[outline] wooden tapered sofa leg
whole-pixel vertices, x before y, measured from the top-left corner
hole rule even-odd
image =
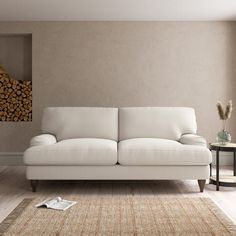
[[[204,190],[205,185],[206,181],[205,179],[201,180],[198,180],[198,184],[200,189],[200,192],[203,192]]]
[[[36,192],[37,186],[39,181],[37,180],[30,180],[32,191],[32,192]]]

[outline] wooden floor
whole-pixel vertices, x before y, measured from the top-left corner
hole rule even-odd
[[[236,188],[221,187],[219,192],[215,192],[215,185],[207,184],[204,194],[199,192],[197,181],[41,181],[39,184],[37,193],[32,193],[28,182],[25,177],[25,167],[20,167],[12,166],[8,167],[0,166],[0,223],[25,197],[31,197],[42,196],[46,198],[52,196],[60,196],[65,197],[71,194],[96,195],[98,194],[105,195],[121,194],[124,195],[130,194],[135,195],[147,195],[170,196],[199,197],[209,197],[219,205],[230,218],[236,222]],[[230,173],[230,168],[223,168],[224,175]]]

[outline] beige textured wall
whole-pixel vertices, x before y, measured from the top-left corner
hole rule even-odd
[[[33,123],[10,123],[4,122],[0,123],[0,152],[11,151],[23,151],[27,146],[30,138],[39,132],[42,109],[47,106],[186,106],[190,106],[196,109],[199,133],[207,137],[209,141],[214,140],[216,132],[222,127],[214,107],[217,100],[226,101],[231,98],[236,104],[236,95],[234,95],[234,89],[236,85],[236,23],[230,22],[79,22],[9,23],[0,23],[0,33],[33,33]],[[236,142],[236,112],[234,112],[228,128]]]
[[[1,35],[1,32],[0,35],[0,65],[4,65],[4,69],[8,72],[12,78],[19,80],[31,80],[32,78],[32,44],[31,35]]]

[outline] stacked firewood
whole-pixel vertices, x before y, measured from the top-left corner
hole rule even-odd
[[[10,78],[10,77],[2,67],[0,67],[0,121],[32,121],[32,82],[30,81],[23,81]]]

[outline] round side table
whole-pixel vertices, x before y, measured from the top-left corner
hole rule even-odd
[[[210,165],[210,183],[215,184],[216,186],[216,190],[219,191],[219,186],[223,186],[236,187],[236,143],[230,143],[226,145],[222,145],[218,143],[211,143],[209,144],[209,148],[212,152],[212,150],[216,151],[216,174],[214,177],[212,174],[212,165]],[[226,152],[233,152],[234,156],[234,165],[233,170],[234,168],[233,175],[234,176],[220,176],[219,173],[219,169],[220,153],[221,151]]]

